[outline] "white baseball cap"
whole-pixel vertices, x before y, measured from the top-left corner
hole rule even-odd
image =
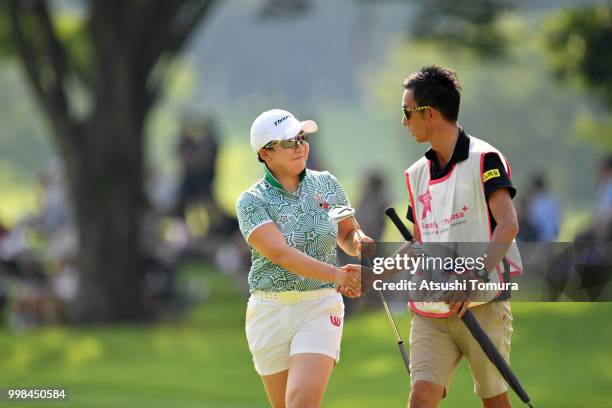
[[[318,129],[317,123],[311,120],[299,121],[289,111],[278,109],[273,109],[261,113],[253,122],[250,132],[250,143],[256,154],[257,152],[271,141],[279,141],[294,138],[302,131],[306,133],[315,133]]]

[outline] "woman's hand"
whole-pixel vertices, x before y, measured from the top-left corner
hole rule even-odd
[[[366,235],[360,230],[356,230],[353,239],[353,246],[360,257],[370,258],[374,256],[376,248],[373,239]]]
[[[338,269],[339,272],[335,281],[336,285],[338,286],[337,291],[346,296],[351,297],[358,297],[361,293],[361,266],[354,264],[348,264]]]
[[[353,264],[348,264],[338,269],[336,276],[335,282],[339,289],[338,291],[343,294],[352,295],[357,298],[361,292],[361,266]]]
[[[361,230],[359,225],[353,217],[350,217],[338,223],[338,236],[337,243],[345,253],[351,256],[361,256],[363,251],[363,256],[370,257],[374,255],[375,251],[375,247],[373,239],[368,236]]]

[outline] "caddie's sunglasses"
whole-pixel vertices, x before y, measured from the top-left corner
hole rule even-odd
[[[411,114],[411,112],[420,111],[424,110],[429,108],[430,106],[425,105],[423,106],[418,106],[413,108],[403,107],[403,111],[404,117],[406,120],[410,120]]]
[[[278,145],[285,149],[293,149],[302,144],[308,143],[308,135],[303,134],[295,137],[295,138],[278,141],[271,141],[263,147],[266,149],[270,149],[275,146]]]

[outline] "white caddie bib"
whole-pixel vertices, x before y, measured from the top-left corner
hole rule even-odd
[[[497,153],[510,177],[510,168],[505,158],[496,148],[481,140],[468,135],[470,141],[468,158],[453,165],[452,169],[443,178],[431,180],[430,171],[431,162],[424,156],[406,170],[405,175],[414,220],[419,226],[422,243],[435,242],[446,243],[489,242],[492,232],[490,223],[489,212],[484,190],[484,181],[488,175],[483,176],[484,157],[488,153]],[[423,315],[435,317],[446,317],[451,315],[447,304],[442,302],[411,302],[410,307],[416,312]],[[520,275],[523,271],[520,255],[514,240],[504,258],[510,266],[510,276]],[[504,282],[504,262],[500,262],[495,272],[490,274],[490,282]],[[471,302],[470,307],[476,306],[492,300],[498,296],[500,292],[494,292],[480,302]]]

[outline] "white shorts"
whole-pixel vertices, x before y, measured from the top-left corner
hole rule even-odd
[[[289,356],[302,353],[316,353],[326,355],[339,362],[340,347],[344,318],[344,307],[342,296],[333,289],[321,289],[317,291],[321,298],[313,300],[305,300],[290,304],[283,304],[276,301],[268,301],[257,299],[252,295],[247,304],[245,329],[249,347],[257,373],[262,376],[276,374],[289,368]]]

